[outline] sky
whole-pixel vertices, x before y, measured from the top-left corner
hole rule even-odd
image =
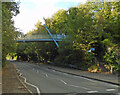
[[[48,18],[49,16],[49,18],[56,12],[60,9],[66,9],[66,10],[70,8],[71,7],[77,6],[77,5],[81,3],[85,3],[87,1],[85,0],[20,0],[20,12],[17,16],[13,18],[15,23],[15,27],[19,29],[19,30],[25,34],[30,31],[30,30],[35,29],[35,25],[38,21],[38,20],[44,24],[44,22],[43,17]],[[15,0],[15,1],[19,1],[19,0]]]

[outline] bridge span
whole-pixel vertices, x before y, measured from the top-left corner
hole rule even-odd
[[[63,34],[62,35],[58,34],[52,34],[49,30],[46,25],[44,25],[46,29],[46,30],[49,32],[45,34],[33,35],[28,35],[24,37],[20,38],[19,38],[15,41],[20,42],[52,42],[53,41],[56,45],[59,49],[59,46],[57,42],[60,41],[61,41],[68,36]]]

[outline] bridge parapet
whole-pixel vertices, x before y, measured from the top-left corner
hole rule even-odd
[[[40,35],[28,35],[22,38],[18,38],[17,40],[25,40],[38,39],[53,39],[49,36],[51,35],[46,34],[42,35],[44,34]],[[63,35],[57,34],[53,34],[54,39],[63,39],[67,38],[68,35]]]

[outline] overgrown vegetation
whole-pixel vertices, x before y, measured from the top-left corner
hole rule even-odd
[[[94,3],[88,2],[84,4],[80,4],[76,7],[71,7],[70,9],[66,10],[60,9],[62,10],[57,11],[51,18],[44,18],[45,22],[45,23],[52,33],[53,34],[57,33],[58,34],[63,34],[69,35],[68,37],[61,42],[59,42],[60,48],[57,48],[54,43],[50,42],[43,43],[39,42],[25,43],[17,43],[17,47],[16,54],[18,60],[29,61],[39,62],[43,62],[45,63],[49,61],[50,63],[50,61],[55,63],[55,65],[74,66],[78,67],[85,70],[87,69],[92,72],[95,72],[108,71],[112,73],[116,71],[120,71],[120,67],[119,69],[120,63],[120,41],[120,31],[119,33],[120,27],[119,28],[120,18],[119,12],[120,6],[120,2],[104,2],[98,3],[100,2]],[[35,24],[36,29],[29,32],[25,35],[23,36],[40,35],[41,35],[48,32],[46,30],[40,21],[38,21],[36,25]],[[95,48],[95,51],[89,52],[90,48]]]
[[[14,40],[16,37],[18,32],[16,30],[14,26],[14,22],[12,18],[14,17],[12,16],[16,16],[19,12],[19,7],[17,3],[15,2],[3,2],[2,5],[2,63],[3,67],[5,65],[6,57],[8,53],[12,53],[15,52],[16,45],[16,41]]]

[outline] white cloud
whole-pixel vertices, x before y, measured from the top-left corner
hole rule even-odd
[[[56,3],[61,2],[76,2],[80,3],[78,2],[83,1],[85,0],[19,0],[21,1],[20,8],[20,14],[19,14],[14,18],[15,22],[15,25],[16,27],[21,29],[23,33],[24,32],[25,33],[30,32],[28,31],[34,29],[34,26],[37,22],[39,19],[41,22],[45,22],[43,21],[43,17],[48,18],[46,17],[51,17],[59,8],[55,6]]]

